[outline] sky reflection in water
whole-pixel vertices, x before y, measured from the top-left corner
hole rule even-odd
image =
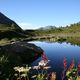
[[[63,69],[63,61],[64,57],[66,57],[68,61],[68,66],[69,66],[73,58],[75,61],[76,67],[77,65],[77,64],[80,60],[80,47],[76,45],[71,45],[70,43],[62,42],[64,43],[52,42],[53,43],[47,42],[35,41],[31,41],[33,42],[29,42],[32,43],[36,44],[36,45],[41,47],[43,49],[47,56],[50,61],[49,65],[52,67],[51,70],[52,71],[56,71],[59,76],[60,74]],[[38,65],[38,63],[40,60],[40,58],[38,59],[31,64],[33,65]]]

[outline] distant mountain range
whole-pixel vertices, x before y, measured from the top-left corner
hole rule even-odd
[[[56,26],[52,26],[51,25],[47,26],[39,28],[39,30],[47,30],[56,29]]]

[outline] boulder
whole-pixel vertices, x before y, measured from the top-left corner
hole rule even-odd
[[[23,64],[28,64],[32,62],[38,58],[39,57],[40,57],[43,52],[43,50],[39,47],[33,44],[25,42],[14,42],[14,43],[4,46],[0,47],[1,52],[0,55],[3,55],[7,57],[9,62],[12,64],[18,64],[16,65]]]

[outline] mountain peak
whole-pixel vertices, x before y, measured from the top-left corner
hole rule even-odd
[[[55,29],[57,27],[55,26],[50,25],[43,27],[42,27],[38,29],[44,30],[48,30]]]

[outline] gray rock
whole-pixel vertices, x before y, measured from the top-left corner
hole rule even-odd
[[[18,42],[11,44],[1,47],[1,49],[5,55],[6,53],[9,58],[10,63],[18,64],[18,63],[22,64],[26,63],[30,63],[36,59],[40,56],[41,56],[41,55],[43,52],[43,50],[39,47],[33,44],[25,42]]]

